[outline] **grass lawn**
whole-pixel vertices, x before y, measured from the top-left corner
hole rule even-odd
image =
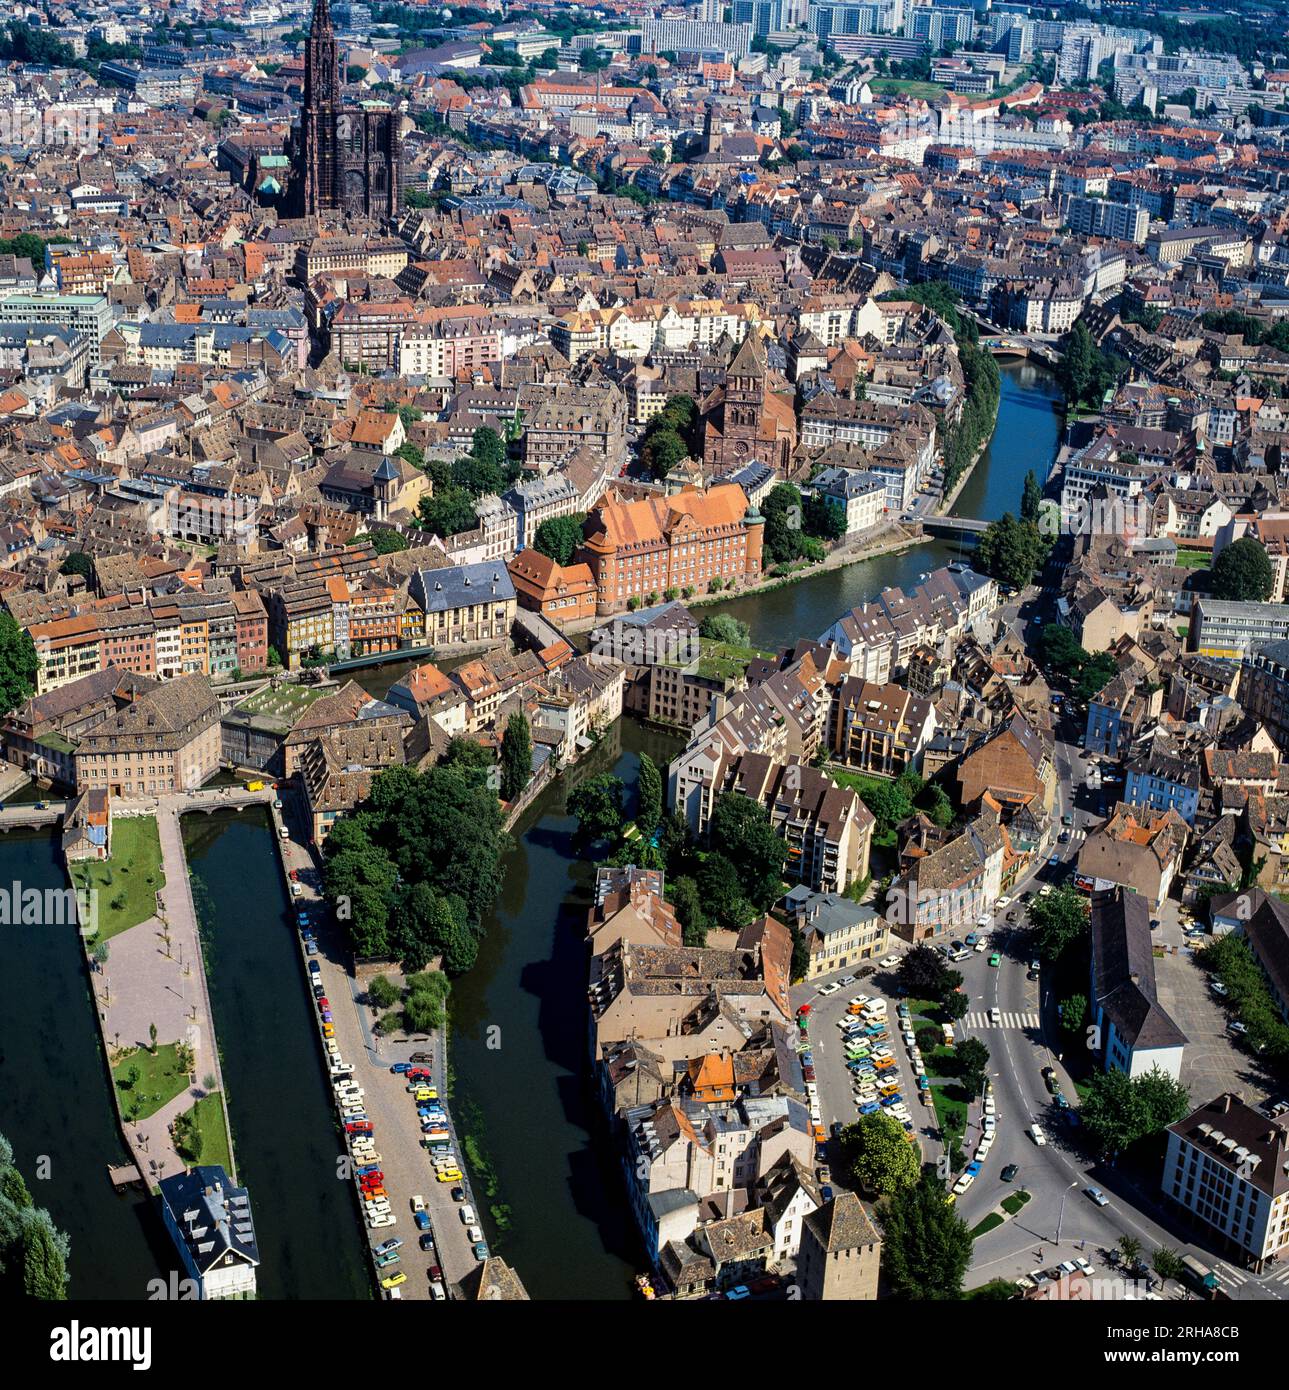
[[[971,1237],[974,1239],[1003,1224],[1004,1218],[995,1211],[987,1216],[970,1231]]]
[[[1192,569],[1204,569],[1209,568],[1212,562],[1212,551],[1178,549],[1176,564],[1181,567]]]
[[[948,1095],[946,1085],[933,1083],[930,1088],[938,1126],[943,1134],[951,1127],[956,1134],[965,1131],[967,1113],[967,1102]],[[948,1084],[956,1088],[956,1081]]]
[[[745,675],[749,664],[755,658],[771,655],[753,647],[743,647],[702,638],[700,642],[700,655],[698,663],[698,675],[708,679],[736,679]]]
[[[73,882],[77,888],[87,887],[97,892],[98,931],[96,940],[105,940],[144,921],[156,913],[155,894],[166,884],[156,822],[151,816],[114,820],[111,835],[112,855],[107,861],[89,861],[72,866]]]
[[[1009,1215],[1014,1216],[1019,1212],[1030,1199],[1030,1195],[1027,1191],[1019,1190],[1005,1199],[1001,1204],[1003,1208]]]
[[[188,1120],[194,1124],[201,1137],[200,1150],[195,1154],[185,1145],[178,1146],[181,1156],[195,1163],[206,1165],[222,1165],[226,1171],[231,1172],[231,1157],[228,1147],[222,1096],[218,1091],[205,1096],[190,1109],[181,1115],[176,1123]]]
[[[142,1047],[136,1048],[122,1056],[112,1067],[112,1074],[119,1091],[122,1108],[127,1117],[148,1118],[191,1084],[189,1074],[179,1069],[176,1043],[159,1044],[155,1054]],[[131,1086],[128,1079],[132,1067],[139,1070],[138,1080]]]
[[[877,78],[870,81],[869,86],[874,93],[895,94],[904,94],[929,100],[938,96],[945,96],[947,91],[946,87],[935,83],[913,80],[889,78]]]

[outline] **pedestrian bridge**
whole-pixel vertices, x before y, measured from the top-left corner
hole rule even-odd
[[[921,522],[923,531],[929,535],[958,541],[965,544],[974,543],[975,539],[987,529],[988,522],[973,519],[948,516],[924,517]]]
[[[1060,353],[1052,342],[1026,335],[980,336],[979,343],[981,348],[995,356],[1033,358],[1054,366],[1060,361]]]

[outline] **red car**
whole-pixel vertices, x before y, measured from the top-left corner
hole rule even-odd
[[[298,881],[299,875],[297,869],[293,868],[290,871],[290,879],[293,881]]]
[[[324,996],[317,1000],[319,1010],[321,1011],[330,1010],[329,1000]]]
[[[346,1123],[344,1127],[346,1133],[353,1134],[373,1134],[373,1127],[371,1121],[352,1121]]]
[[[777,1275],[770,1274],[762,1277],[753,1282],[750,1287],[753,1293],[760,1293],[771,1292],[779,1287],[781,1281]]]
[[[428,1068],[419,1067],[410,1069],[406,1074],[409,1081],[418,1080],[430,1081],[432,1077],[432,1073]]]

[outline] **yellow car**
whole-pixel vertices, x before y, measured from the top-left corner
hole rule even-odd
[[[451,1182],[459,1182],[462,1178],[462,1172],[457,1168],[447,1168],[438,1172],[437,1177],[438,1182],[442,1183]]]
[[[418,1102],[426,1101],[432,1099],[437,1099],[437,1093],[428,1088],[422,1087],[414,1092],[414,1099]]]
[[[335,1032],[333,1023],[325,1023],[322,1025],[324,1037],[333,1039]]]
[[[946,1206],[953,1206],[956,1202],[956,1194],[951,1192],[944,1198]]]
[[[381,1287],[388,1290],[399,1286],[407,1281],[407,1273],[400,1271],[381,1280]]]

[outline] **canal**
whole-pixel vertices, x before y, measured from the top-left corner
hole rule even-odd
[[[119,1135],[78,929],[73,925],[47,927],[0,925],[0,1130],[12,1144],[16,1160],[37,1205],[48,1208],[57,1226],[70,1235],[69,1298],[145,1300],[150,1282],[178,1265],[174,1250],[153,1204],[137,1186],[114,1192],[107,1175],[108,1167],[131,1161]],[[0,884],[61,891],[67,884],[56,835],[10,831],[0,836]]]
[[[795,643],[800,637],[817,638],[839,617],[889,586],[904,587],[917,582],[920,576],[954,560],[969,559],[970,549],[948,541],[933,540],[905,551],[830,570],[778,588],[702,608],[701,613],[726,612],[749,625],[753,644],[773,651]],[[1042,485],[1046,478],[1059,443],[1062,428],[1061,393],[1052,371],[1026,361],[1000,362],[1001,390],[996,431],[952,508],[952,514],[992,522],[1008,511],[1018,513],[1026,473],[1032,469]]]
[[[643,1260],[598,1108],[587,1087],[584,923],[596,867],[575,855],[564,798],[582,777],[611,770],[633,787],[641,751],[666,764],[680,741],[624,719],[584,761],[540,797],[521,822],[477,966],[452,992],[453,1064],[458,1121],[495,1172],[495,1195],[487,1199],[477,1170],[476,1189],[494,1245],[518,1270],[533,1298],[626,1299]],[[260,1292],[264,1298],[364,1299],[371,1295],[352,1193],[336,1174],[339,1144],[270,830],[264,815],[223,813],[186,819],[185,840],[204,937],[240,1175],[251,1191],[262,1258]],[[0,931],[0,1124],[35,1197],[72,1236],[72,1298],[145,1298],[148,1282],[175,1263],[152,1203],[136,1191],[112,1192],[105,1168],[127,1159],[118,1136],[76,930],[3,927]],[[1044,479],[1060,438],[1059,393],[1051,373],[1027,363],[1005,364],[997,432],[953,510],[989,520],[1017,507],[1028,468]],[[758,645],[774,648],[820,633],[842,613],[890,585],[906,585],[958,554],[949,542],[931,543],[832,572],[720,606],[748,622]],[[0,837],[0,882],[62,888],[65,882],[55,836],[13,833]],[[357,674],[363,687],[381,695],[407,666],[401,662]]]
[[[588,1090],[585,922],[592,899],[595,865],[576,856],[571,840],[577,823],[563,809],[568,790],[584,778],[607,770],[624,779],[633,794],[642,751],[664,767],[681,747],[679,738],[621,719],[596,749],[538,799],[516,827],[516,846],[505,861],[505,880],[474,970],[454,985],[452,997],[454,1112],[460,1130],[476,1137],[495,1172],[498,1202],[510,1208],[508,1229],[491,1221],[488,1234],[498,1252],[516,1268],[533,1298],[595,1300],[628,1298],[633,1276],[645,1266],[599,1106]],[[484,1183],[474,1172],[476,1197],[485,1208]]]
[[[352,1185],[342,1177],[337,1160],[343,1151],[318,1046],[316,1031],[267,811],[223,812],[184,817],[184,842],[199,917],[240,1181],[249,1189],[261,1259],[257,1290],[261,1299],[362,1299],[372,1295]]]
[[[575,856],[571,841],[576,822],[563,811],[567,790],[585,776],[611,770],[633,789],[642,750],[664,765],[680,747],[680,740],[624,718],[586,760],[545,793],[516,827],[516,847],[506,861],[504,886],[473,972],[454,986],[452,1056],[458,1124],[476,1136],[491,1167],[506,1229],[491,1225],[489,1235],[537,1299],[625,1298],[643,1257],[625,1202],[623,1182],[608,1145],[598,1102],[588,1090],[584,925],[596,866]],[[998,424],[993,440],[961,494],[954,512],[989,520],[1018,509],[1025,473],[1032,468],[1043,481],[1060,440],[1059,392],[1051,372],[1026,363],[1004,364]],[[718,606],[750,623],[754,642],[772,649],[821,633],[839,615],[890,585],[914,584],[922,574],[960,556],[956,545],[936,541]]]

